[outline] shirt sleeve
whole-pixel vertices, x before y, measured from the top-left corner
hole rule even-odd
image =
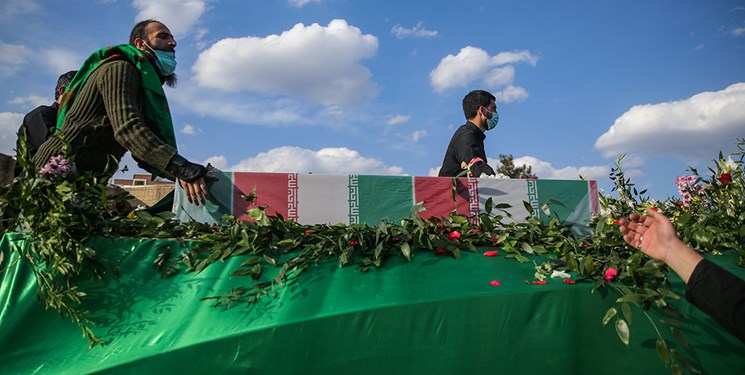
[[[123,147],[132,153],[133,157],[161,171],[165,170],[168,163],[177,151],[169,146],[154,134],[146,123],[141,106],[140,95],[142,89],[140,78],[136,70],[130,63],[123,61],[116,61],[102,65],[100,69],[104,69],[100,74],[98,84],[116,139]]]
[[[695,268],[688,282],[685,297],[694,305],[712,317],[725,328],[745,343],[745,281],[709,261],[704,258]]]

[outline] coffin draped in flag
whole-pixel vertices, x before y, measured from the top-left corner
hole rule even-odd
[[[413,206],[421,202],[426,210],[418,213],[422,218],[447,217],[452,211],[464,216],[477,215],[486,211],[486,202],[491,198],[493,205],[505,204],[510,206],[504,210],[511,214],[504,222],[523,221],[532,214],[545,222],[556,216],[561,222],[572,225],[576,232],[589,232],[587,225],[598,210],[597,186],[595,181],[577,180],[546,180],[455,178],[418,176],[338,175],[321,175],[290,173],[214,172],[218,179],[208,182],[210,195],[206,205],[195,205],[188,202],[183,190],[176,186],[173,211],[181,221],[195,220],[206,223],[217,223],[225,214],[248,221],[247,209],[262,205],[268,215],[278,215],[302,224],[363,224],[376,225],[382,221],[396,222],[410,215]],[[247,195],[254,197],[252,202],[246,199]],[[532,207],[530,212],[525,205]]]

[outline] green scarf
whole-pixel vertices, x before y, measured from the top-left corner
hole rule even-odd
[[[60,106],[57,121],[56,132],[62,128],[66,113],[72,105],[78,92],[83,86],[92,72],[104,63],[115,60],[129,60],[140,74],[145,99],[144,108],[145,121],[147,125],[159,139],[175,149],[177,148],[173,126],[167,101],[161,82],[153,66],[143,52],[129,44],[116,45],[100,49],[87,58],[67,87],[65,92],[60,98]]]

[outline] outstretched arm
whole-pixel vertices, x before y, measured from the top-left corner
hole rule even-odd
[[[629,245],[640,248],[644,253],[655,259],[665,262],[687,283],[696,266],[703,259],[701,255],[683,243],[678,237],[672,224],[668,218],[653,209],[648,208],[645,216],[632,213],[628,219],[621,219],[620,231],[624,234],[623,238]]]

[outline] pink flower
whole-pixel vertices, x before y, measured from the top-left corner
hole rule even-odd
[[[498,255],[498,250],[490,250],[492,251],[488,251],[484,252],[484,256],[490,257],[494,257],[494,256]]]
[[[51,176],[60,176],[65,177],[71,173],[76,173],[76,169],[75,166],[62,156],[52,156],[49,160],[38,172],[39,174],[43,174]]]
[[[461,233],[458,231],[453,231],[448,234],[448,238],[451,240],[453,240],[457,239],[461,237]]]
[[[608,282],[612,281],[617,275],[618,273],[616,269],[614,268],[608,268],[605,272],[605,280]]]
[[[533,284],[538,285],[543,285],[547,284],[547,281],[545,280],[537,280],[533,282]]]
[[[447,253],[446,251],[441,249],[438,249],[434,251],[435,255],[443,255]]]
[[[493,286],[499,286],[501,285],[500,281],[496,280],[491,280],[489,284]]]
[[[563,279],[563,282],[567,284],[571,284],[569,285],[575,284],[575,281],[571,279],[567,278]]]

